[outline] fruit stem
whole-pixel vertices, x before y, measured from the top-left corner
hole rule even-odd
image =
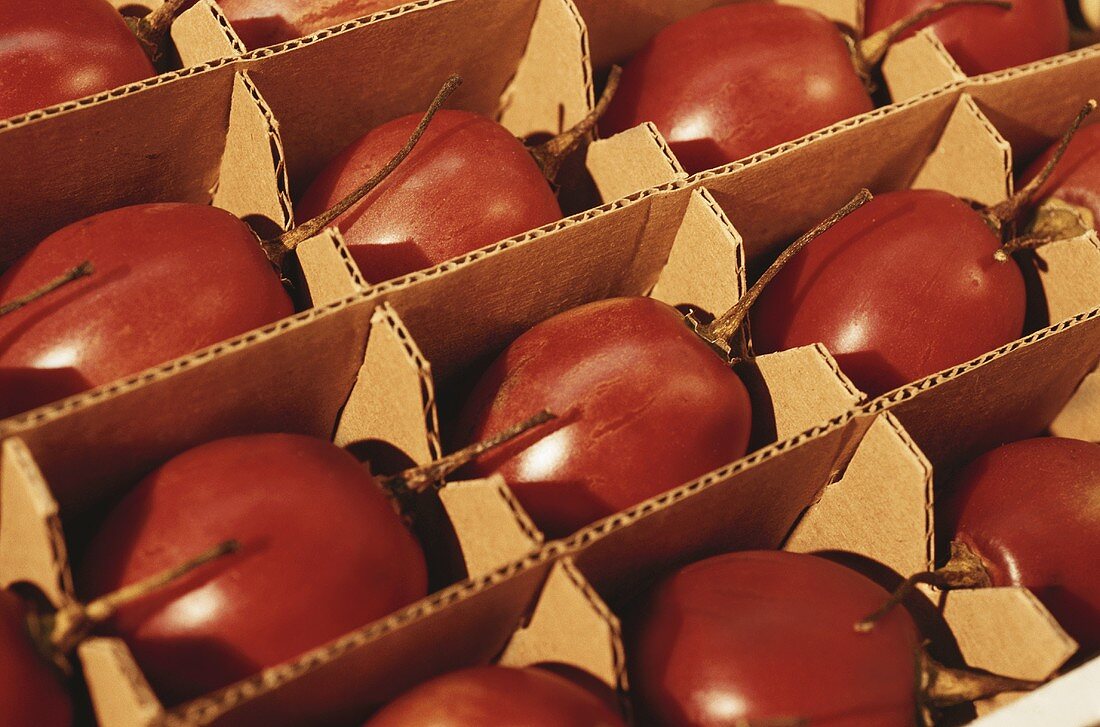
[[[163,55],[162,46],[172,23],[183,7],[190,0],[165,0],[161,5],[144,17],[138,18],[126,18],[127,23],[153,64],[158,64],[161,60]]]
[[[68,654],[97,625],[111,618],[119,608],[146,596],[177,580],[209,562],[238,551],[241,546],[237,540],[228,540],[185,562],[122,588],[86,604],[72,603],[63,607],[54,614],[49,638],[54,648],[60,655]]]
[[[958,541],[951,541],[951,558],[944,566],[938,569],[916,573],[905,580],[893,593],[883,606],[855,624],[855,631],[863,633],[870,632],[876,624],[915,590],[916,585],[922,583],[942,589],[988,587],[992,585],[990,577],[980,557],[966,545]]]
[[[807,232],[785,249],[738,302],[719,318],[708,325],[700,325],[689,315],[688,322],[695,332],[709,344],[725,355],[733,364],[734,360],[730,355],[730,341],[740,329],[751,308],[765,288],[787,263],[807,245],[841,220],[874,198],[867,189],[861,189],[859,193],[841,208]]]
[[[1097,107],[1097,100],[1091,99],[1081,109],[1064,133],[1054,154],[1037,176],[1006,200],[984,211],[984,215],[988,223],[997,231],[1014,222],[1021,213],[1030,206],[1035,196],[1050,178],[1063,157],[1070,143],[1086,117],[1090,115]]]
[[[1030,691],[1042,685],[1043,682],[1017,679],[984,671],[951,668],[937,662],[921,650],[920,658],[921,694],[922,705],[938,708],[944,708],[988,698],[1007,692]]]
[[[260,242],[264,251],[273,264],[280,268],[286,255],[304,241],[319,233],[361,200],[383,181],[407,158],[421,138],[435,114],[463,81],[459,75],[452,75],[445,83],[429,106],[420,122],[403,147],[390,160],[387,164],[365,183],[338,202],[328,210],[272,239]]]
[[[90,261],[85,261],[33,291],[0,306],[0,317],[10,314],[70,283],[83,277],[91,275],[94,271],[94,267]]]
[[[863,39],[855,44],[857,69],[863,76],[869,76],[871,70],[881,62],[890,46],[903,34],[932,16],[956,7],[979,5],[997,7],[1007,11],[1012,8],[1012,3],[1004,0],[946,0],[927,7],[907,17],[901,19]]]
[[[564,161],[576,150],[592,131],[609,106],[619,86],[622,70],[618,65],[612,67],[604,89],[593,110],[574,126],[539,145],[527,149],[549,182],[554,182]]]
[[[555,419],[556,415],[544,409],[534,416],[493,436],[452,453],[426,465],[408,469],[391,476],[380,479],[380,484],[396,497],[401,498],[441,484],[445,477],[482,454],[507,443],[534,428]]]

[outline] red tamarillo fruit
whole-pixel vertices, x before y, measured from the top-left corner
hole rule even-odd
[[[666,27],[626,64],[620,88],[600,127],[605,134],[617,133],[647,121],[655,123],[687,171],[693,173],[732,162],[874,108],[865,81],[907,21],[851,44],[833,22],[813,10],[770,2],[752,1],[706,10]]]
[[[437,110],[460,81],[456,76],[447,82],[403,147],[369,179],[343,199],[315,217],[272,240],[260,241],[246,224],[228,212],[206,205],[171,203],[138,205],[106,212],[69,225],[43,240],[0,277],[0,307],[16,309],[0,318],[0,416],[10,416],[107,383],[291,315],[295,309],[271,263],[281,267],[285,256],[304,240],[316,234],[386,177],[410,153]],[[94,274],[69,281],[63,287],[38,300],[38,289],[56,283],[59,272],[78,270],[86,262],[96,269]]]
[[[921,28],[930,27],[966,75],[978,75],[1028,63],[1069,51],[1069,23],[1065,3],[1061,0],[1012,0],[1010,9],[976,6],[958,7],[947,10],[910,30],[903,37],[907,37]],[[873,33],[935,4],[935,0],[868,0],[866,7],[866,32]]]
[[[560,415],[552,432],[524,445],[518,441],[477,459],[468,471],[478,477],[500,472],[537,524],[550,536],[561,536],[738,459],[747,451],[752,419],[750,400],[744,384],[730,366],[729,341],[738,335],[747,309],[767,282],[767,274],[737,305],[710,326],[689,328],[683,315],[667,304],[645,297],[614,298],[584,305],[544,320],[514,341],[482,376],[460,414],[458,433],[461,442],[476,441],[534,410],[547,409]],[[869,198],[865,192],[791,246],[789,255]]]
[[[401,0],[342,0],[335,2],[324,0],[219,0],[218,4],[224,12],[232,27],[249,50],[281,43],[311,34],[317,31],[403,4]]]
[[[103,593],[135,581],[170,564],[198,544],[233,536],[241,543],[239,552],[199,579],[188,579],[119,611],[102,630],[125,640],[158,695],[171,705],[193,698],[294,658],[381,617],[427,594],[427,576],[422,550],[373,477],[354,457],[327,441],[293,434],[263,434],[222,439],[196,447],[170,460],[138,484],[107,517],[79,567],[78,582],[89,594]]]
[[[758,353],[769,353],[818,342],[824,343],[850,378],[863,392],[876,396],[984,354],[1018,338],[1023,332],[1027,301],[1023,277],[1017,265],[1009,260],[1010,252],[1048,242],[1058,234],[1031,234],[1004,242],[1057,162],[1053,158],[1042,174],[998,206],[980,212],[945,191],[907,190],[882,194],[814,241],[779,272],[752,310],[753,342]],[[1067,145],[1082,120],[1095,107],[1092,102],[1079,113],[1062,140]]]
[[[1100,549],[1100,444],[1065,438],[1035,438],[1004,445],[977,458],[960,473],[954,484],[944,521],[954,534],[951,561],[936,571],[915,574],[895,594],[895,600],[867,619],[872,623],[882,611],[906,597],[916,583],[929,583],[942,588],[1013,586],[1029,587],[1087,654],[1100,648],[1100,579],[1096,578],[1095,555]]]
[[[1031,687],[1035,684],[947,669],[922,655],[917,625],[903,608],[891,612],[866,633],[852,627],[867,612],[890,598],[886,591],[857,572],[816,556],[774,551],[748,551],[710,558],[683,568],[659,583],[628,621],[627,653],[632,692],[643,723],[671,727],[708,727],[735,724],[799,725],[827,724],[842,727],[915,727],[919,709],[954,704],[1012,688]]]
[[[527,727],[625,727],[625,722],[598,697],[566,678],[537,668],[514,668],[499,666],[486,666],[465,669],[440,676],[412,689],[396,699],[365,723],[363,727],[419,727],[426,724],[435,727],[483,727],[487,725],[523,725]]]
[[[139,81],[157,74],[146,51],[158,48],[182,0],[169,1],[149,18],[132,22],[132,28],[107,0],[52,0],[48,2],[22,2],[18,0],[0,0],[0,120]]]

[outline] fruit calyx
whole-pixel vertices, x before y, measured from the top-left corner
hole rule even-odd
[[[697,335],[729,363],[734,365],[748,357],[745,351],[736,356],[732,351],[730,342],[740,331],[752,306],[769,283],[790,260],[807,245],[842,219],[874,198],[868,189],[862,189],[848,203],[801,236],[785,249],[738,302],[721,316],[708,324],[701,324],[691,312],[685,316],[685,322]]]
[[[421,138],[435,114],[462,82],[461,76],[453,75],[446,81],[429,106],[420,122],[403,147],[390,160],[384,167],[362,185],[324,212],[270,240],[261,241],[261,245],[268,258],[277,268],[282,269],[285,256],[300,244],[318,234],[362,199],[381,183],[407,158]]]
[[[143,17],[124,17],[126,22],[154,66],[159,66],[164,56],[164,43],[172,23],[177,15],[189,0],[165,0],[160,6]]]
[[[378,478],[380,485],[406,509],[404,505],[412,497],[430,488],[441,486],[447,476],[486,452],[508,443],[532,429],[558,418],[551,411],[543,410],[526,420],[510,427],[486,439],[468,446],[428,464],[407,469],[392,476]]]
[[[90,275],[94,272],[94,267],[91,262],[86,260],[26,295],[22,296],[0,306],[0,317],[4,316],[16,311],[37,300],[44,297],[74,281]]]
[[[933,659],[920,648],[918,658],[919,668],[920,702],[924,708],[944,708],[989,698],[1007,692],[1030,691],[1042,685],[1044,682],[1018,679],[979,670],[950,668]]]
[[[1049,200],[1040,205],[1033,223],[1026,234],[1009,239],[993,256],[1000,262],[1007,262],[1011,254],[1020,250],[1033,249],[1049,243],[1077,236],[1088,230],[1092,215],[1085,210],[1056,200]],[[1097,107],[1097,100],[1089,100],[1079,112],[1064,133],[1054,154],[1039,173],[1023,187],[1006,200],[982,211],[985,221],[997,234],[1004,235],[1006,230],[1012,230],[1020,216],[1032,206],[1035,197],[1053,174],[1082,123]]]
[[[945,590],[956,588],[980,588],[992,586],[992,581],[980,556],[962,542],[951,541],[951,557],[943,567],[934,570],[920,572],[910,576],[894,591],[888,601],[880,608],[855,624],[855,630],[862,633],[870,632],[879,621],[913,592],[917,585],[921,583]]]
[[[529,147],[528,151],[534,159],[548,181],[553,183],[565,159],[569,157],[593,131],[600,118],[604,115],[616,92],[620,81],[622,69],[616,64],[611,69],[604,89],[594,108],[586,117],[569,129],[536,146]]]
[[[204,565],[239,550],[241,545],[235,540],[228,540],[178,565],[121,588],[86,604],[75,602],[68,603],[55,612],[46,614],[33,614],[28,617],[28,626],[36,644],[49,661],[66,673],[72,672],[69,656],[79,643],[86,638],[95,627],[113,617],[119,608],[142,598],[167,586]]]
[[[860,40],[853,40],[850,45],[857,74],[869,85],[874,70],[883,60],[888,50],[901,35],[933,16],[950,9],[965,6],[988,6],[997,7],[1007,11],[1012,8],[1012,3],[1004,0],[946,0],[927,7],[907,17],[902,18],[888,26]]]

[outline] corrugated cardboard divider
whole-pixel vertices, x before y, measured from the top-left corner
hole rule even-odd
[[[589,145],[586,157],[586,167],[602,199],[606,203],[634,194],[645,189],[684,180],[687,176],[665,140],[653,124],[648,122],[605,139],[598,139]]]
[[[1050,724],[1083,726],[1096,724],[1100,717],[1100,695],[1094,687],[1100,680],[1100,656],[1070,673],[1020,698],[1011,709],[999,710],[972,723],[973,727],[1021,727],[1027,725]]]
[[[243,55],[245,48],[218,5],[212,0],[199,0],[194,5],[179,15],[171,25],[170,36],[184,68],[219,59]]]
[[[795,552],[836,552],[856,554],[873,560],[902,575],[927,570],[934,564],[932,467],[893,415],[885,414],[875,418],[840,480],[826,487],[817,501],[802,516],[784,543],[784,549]]]
[[[905,101],[936,89],[965,82],[966,76],[932,30],[925,28],[914,35],[891,46],[882,64],[882,74],[894,102]]]
[[[294,190],[300,194],[326,163],[357,138],[382,123],[410,113],[422,113],[450,73],[460,73],[464,82],[447,105],[504,120],[508,129],[521,138],[537,132],[555,133],[583,118],[590,106],[591,87],[582,25],[570,18],[573,9],[563,0],[420,0],[271,48],[259,49],[245,56],[245,62],[278,118]],[[533,59],[543,59],[545,67],[539,69]]]

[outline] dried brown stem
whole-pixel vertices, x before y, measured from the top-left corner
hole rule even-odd
[[[405,470],[395,475],[381,479],[380,484],[397,497],[420,492],[442,483],[447,476],[487,451],[494,449],[510,441],[532,429],[556,418],[551,412],[544,410],[525,421],[515,425],[483,441],[473,444],[426,465]]]
[[[147,15],[140,18],[126,18],[127,22],[153,64],[159,64],[162,59],[164,42],[172,23],[183,7],[190,0],[166,0],[161,5]]]
[[[689,318],[688,322],[705,341],[728,357],[730,356],[730,340],[738,333],[751,308],[765,288],[784,266],[807,245],[837,223],[872,199],[871,193],[867,189],[863,189],[840,209],[818,224],[785,249],[738,302],[718,319],[705,326],[694,323],[694,319]]]
[[[63,606],[51,619],[49,638],[54,650],[62,657],[72,651],[90,632],[95,626],[111,618],[119,608],[157,591],[208,563],[238,550],[240,546],[236,539],[222,543],[181,564],[144,579],[86,604],[74,603]]]
[[[1055,153],[1036,177],[1006,200],[985,211],[986,220],[998,231],[1015,222],[1022,212],[1030,206],[1035,196],[1052,175],[1065,153],[1070,143],[1086,117],[1097,108],[1097,100],[1090,100],[1080,110],[1063,135]]]
[[[976,670],[950,668],[939,663],[922,651],[920,658],[921,680],[921,702],[925,707],[944,708],[988,698],[1007,692],[1029,691],[1041,686],[1043,682],[1023,680]]]
[[[549,182],[553,182],[556,178],[563,162],[575,151],[594,129],[597,123],[607,110],[617,90],[622,72],[620,66],[613,66],[602,94],[593,110],[583,119],[571,128],[557,135],[540,145],[530,148],[529,152],[535,160]]]
[[[85,261],[33,291],[12,301],[0,306],[0,317],[10,314],[70,283],[83,277],[90,275],[94,272],[94,267],[90,261]]]
[[[855,630],[864,633],[871,631],[879,621],[911,594],[919,583],[931,585],[941,589],[988,587],[992,585],[989,575],[979,556],[961,542],[951,541],[951,558],[943,567],[935,570],[917,573],[906,579],[894,592],[883,606],[855,624]]]
[[[416,128],[403,147],[391,158],[387,164],[366,182],[326,211],[270,240],[263,241],[261,245],[271,262],[281,268],[285,256],[303,242],[319,233],[361,200],[386,179],[410,154],[428,127],[435,114],[463,81],[459,75],[452,75],[439,91]]]
[[[871,70],[881,62],[890,46],[904,33],[933,16],[950,9],[965,6],[990,6],[1008,10],[1012,9],[1012,3],[1001,0],[947,0],[929,6],[907,17],[900,19],[889,26],[863,39],[856,44],[856,61],[857,69],[863,75],[868,76]]]

